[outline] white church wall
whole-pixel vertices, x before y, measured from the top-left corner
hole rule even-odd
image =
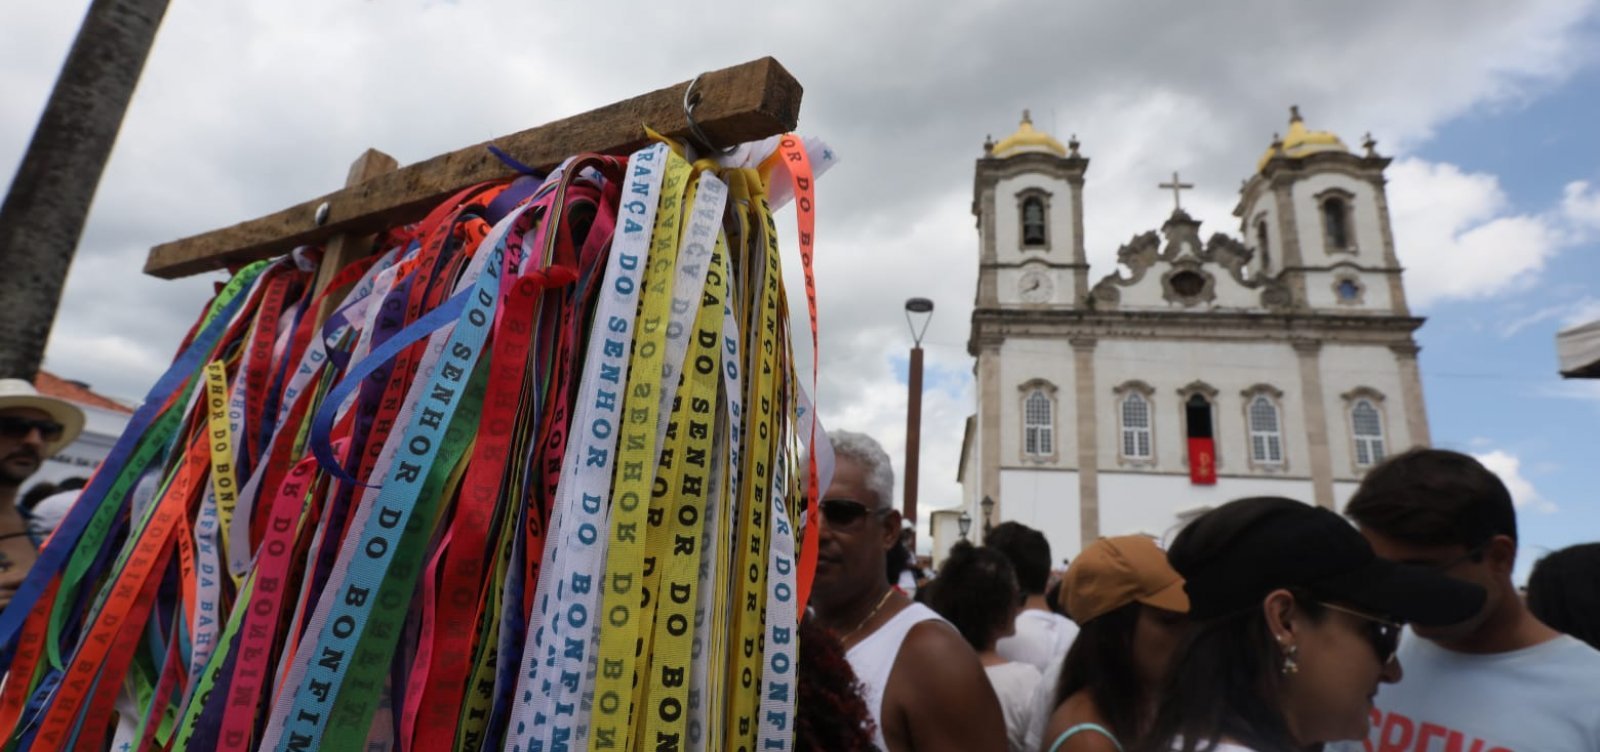
[[[1208,265],[1203,268],[1215,278],[1215,287],[1216,299],[1210,304],[1210,308],[1255,309],[1260,307],[1260,290],[1253,290],[1238,284],[1225,269],[1214,265]]]
[[[934,510],[929,513],[929,537],[931,541],[930,558],[935,569],[941,564],[948,554],[950,549],[961,537],[959,530],[960,508]]]
[[[1138,534],[1150,534],[1167,542],[1180,526],[1179,514],[1215,507],[1236,499],[1264,495],[1281,496],[1309,503],[1313,497],[1313,486],[1309,479],[1220,477],[1215,485],[1204,486],[1191,484],[1187,475],[1108,472],[1102,471],[1099,477],[1099,494],[1101,534],[1107,536]]]
[[[1342,263],[1327,271],[1311,271],[1306,273],[1307,301],[1312,308],[1341,313],[1365,312],[1372,311],[1388,313],[1393,305],[1386,273],[1362,271],[1349,263]],[[1337,291],[1338,284],[1344,279],[1355,279],[1360,287],[1358,302],[1352,303],[1341,301]]]
[[[1132,286],[1120,289],[1120,301],[1117,307],[1122,310],[1174,310],[1257,309],[1260,305],[1260,291],[1251,289],[1238,284],[1224,268],[1213,264],[1205,264],[1202,270],[1213,277],[1215,298],[1211,301],[1195,306],[1187,306],[1180,302],[1168,299],[1162,281],[1174,266],[1171,262],[1159,260],[1154,262],[1142,278]]]
[[[1001,423],[1003,434],[1000,438],[1001,462],[1006,465],[1031,465],[1055,467],[1074,467],[1077,455],[1074,356],[1067,341],[1015,337],[1006,340],[1001,349],[1001,378],[999,392]],[[1023,401],[1026,395],[1019,387],[1034,379],[1043,379],[1056,387],[1053,431],[1054,449],[1053,457],[1042,459],[1025,457],[1023,453]]]
[[[1044,532],[1050,543],[1054,561],[1075,555],[1081,547],[1081,530],[1079,512],[1079,481],[1077,472],[1071,471],[1005,468],[1001,470],[1001,495],[995,522],[1016,521]],[[974,527],[982,526],[981,510],[974,513]]]
[[[1072,210],[1071,187],[1068,183],[1040,174],[1025,174],[1003,178],[996,183],[994,215],[997,260],[1003,263],[1012,263],[1029,258],[1043,258],[1067,264],[1072,261]],[[1032,249],[1023,251],[1021,241],[1020,203],[1016,194],[1029,189],[1038,189],[1049,193],[1048,230],[1049,250]]]
[[[1355,481],[1335,481],[1334,486],[1334,497],[1336,510],[1342,512],[1359,486],[1359,483]]]
[[[1405,418],[1407,408],[1402,390],[1402,381],[1394,354],[1386,346],[1325,344],[1320,355],[1325,411],[1328,418],[1330,434],[1330,455],[1335,478],[1357,480],[1366,470],[1354,467],[1353,457],[1354,451],[1349,406],[1341,396],[1362,387],[1376,390],[1385,397],[1379,405],[1382,414],[1386,454],[1395,454],[1412,445]]]
[[[1326,172],[1311,175],[1297,182],[1292,189],[1292,198],[1297,220],[1302,259],[1307,266],[1319,266],[1353,258],[1365,266],[1377,266],[1383,264],[1383,248],[1374,189],[1371,183],[1340,172]],[[1323,225],[1317,195],[1336,188],[1353,195],[1353,230],[1357,253],[1340,253],[1328,254],[1325,249]]]
[[[1303,476],[1309,473],[1297,356],[1288,344],[1267,342],[1119,341],[1102,340],[1095,349],[1100,466],[1105,471],[1125,468],[1119,461],[1120,428],[1118,400],[1112,389],[1134,379],[1153,386],[1153,435],[1156,463],[1150,470],[1188,473],[1183,459],[1186,448],[1178,390],[1198,379],[1218,390],[1214,421],[1220,473]],[[1251,470],[1243,391],[1258,384],[1267,384],[1283,393],[1280,403],[1280,421],[1287,464],[1281,471]]]

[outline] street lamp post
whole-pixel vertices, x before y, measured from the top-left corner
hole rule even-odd
[[[972,518],[969,512],[963,510],[958,518],[958,527],[960,535],[963,540],[967,540],[972,522]]]
[[[985,496],[980,503],[983,516],[983,527],[984,537],[986,538],[993,528],[992,515],[995,503],[991,496]]]
[[[917,519],[917,504],[920,444],[920,419],[922,392],[923,352],[920,343],[929,323],[934,307],[933,302],[927,298],[915,297],[905,301],[906,318],[914,341],[910,354],[908,386],[908,408],[907,417],[903,516],[914,523]],[[914,316],[920,319],[920,329]]]

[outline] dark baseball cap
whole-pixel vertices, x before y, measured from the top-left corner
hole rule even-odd
[[[1273,590],[1295,586],[1309,591],[1319,599],[1347,605],[1398,621],[1427,626],[1443,626],[1463,622],[1482,609],[1487,594],[1481,587],[1445,576],[1434,570],[1379,558],[1352,525],[1330,510],[1284,498],[1258,497],[1236,500],[1204,514],[1180,532],[1167,551],[1170,564],[1184,577],[1192,618],[1205,619],[1255,607]]]

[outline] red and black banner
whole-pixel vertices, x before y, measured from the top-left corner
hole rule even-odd
[[[1191,483],[1197,485],[1214,485],[1216,481],[1216,458],[1211,404],[1201,395],[1193,395],[1186,404],[1187,446]]]

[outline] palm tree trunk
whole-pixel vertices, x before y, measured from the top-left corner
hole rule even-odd
[[[164,0],[93,0],[0,211],[0,377],[32,378],[40,365],[68,271],[101,176],[168,2]]]

